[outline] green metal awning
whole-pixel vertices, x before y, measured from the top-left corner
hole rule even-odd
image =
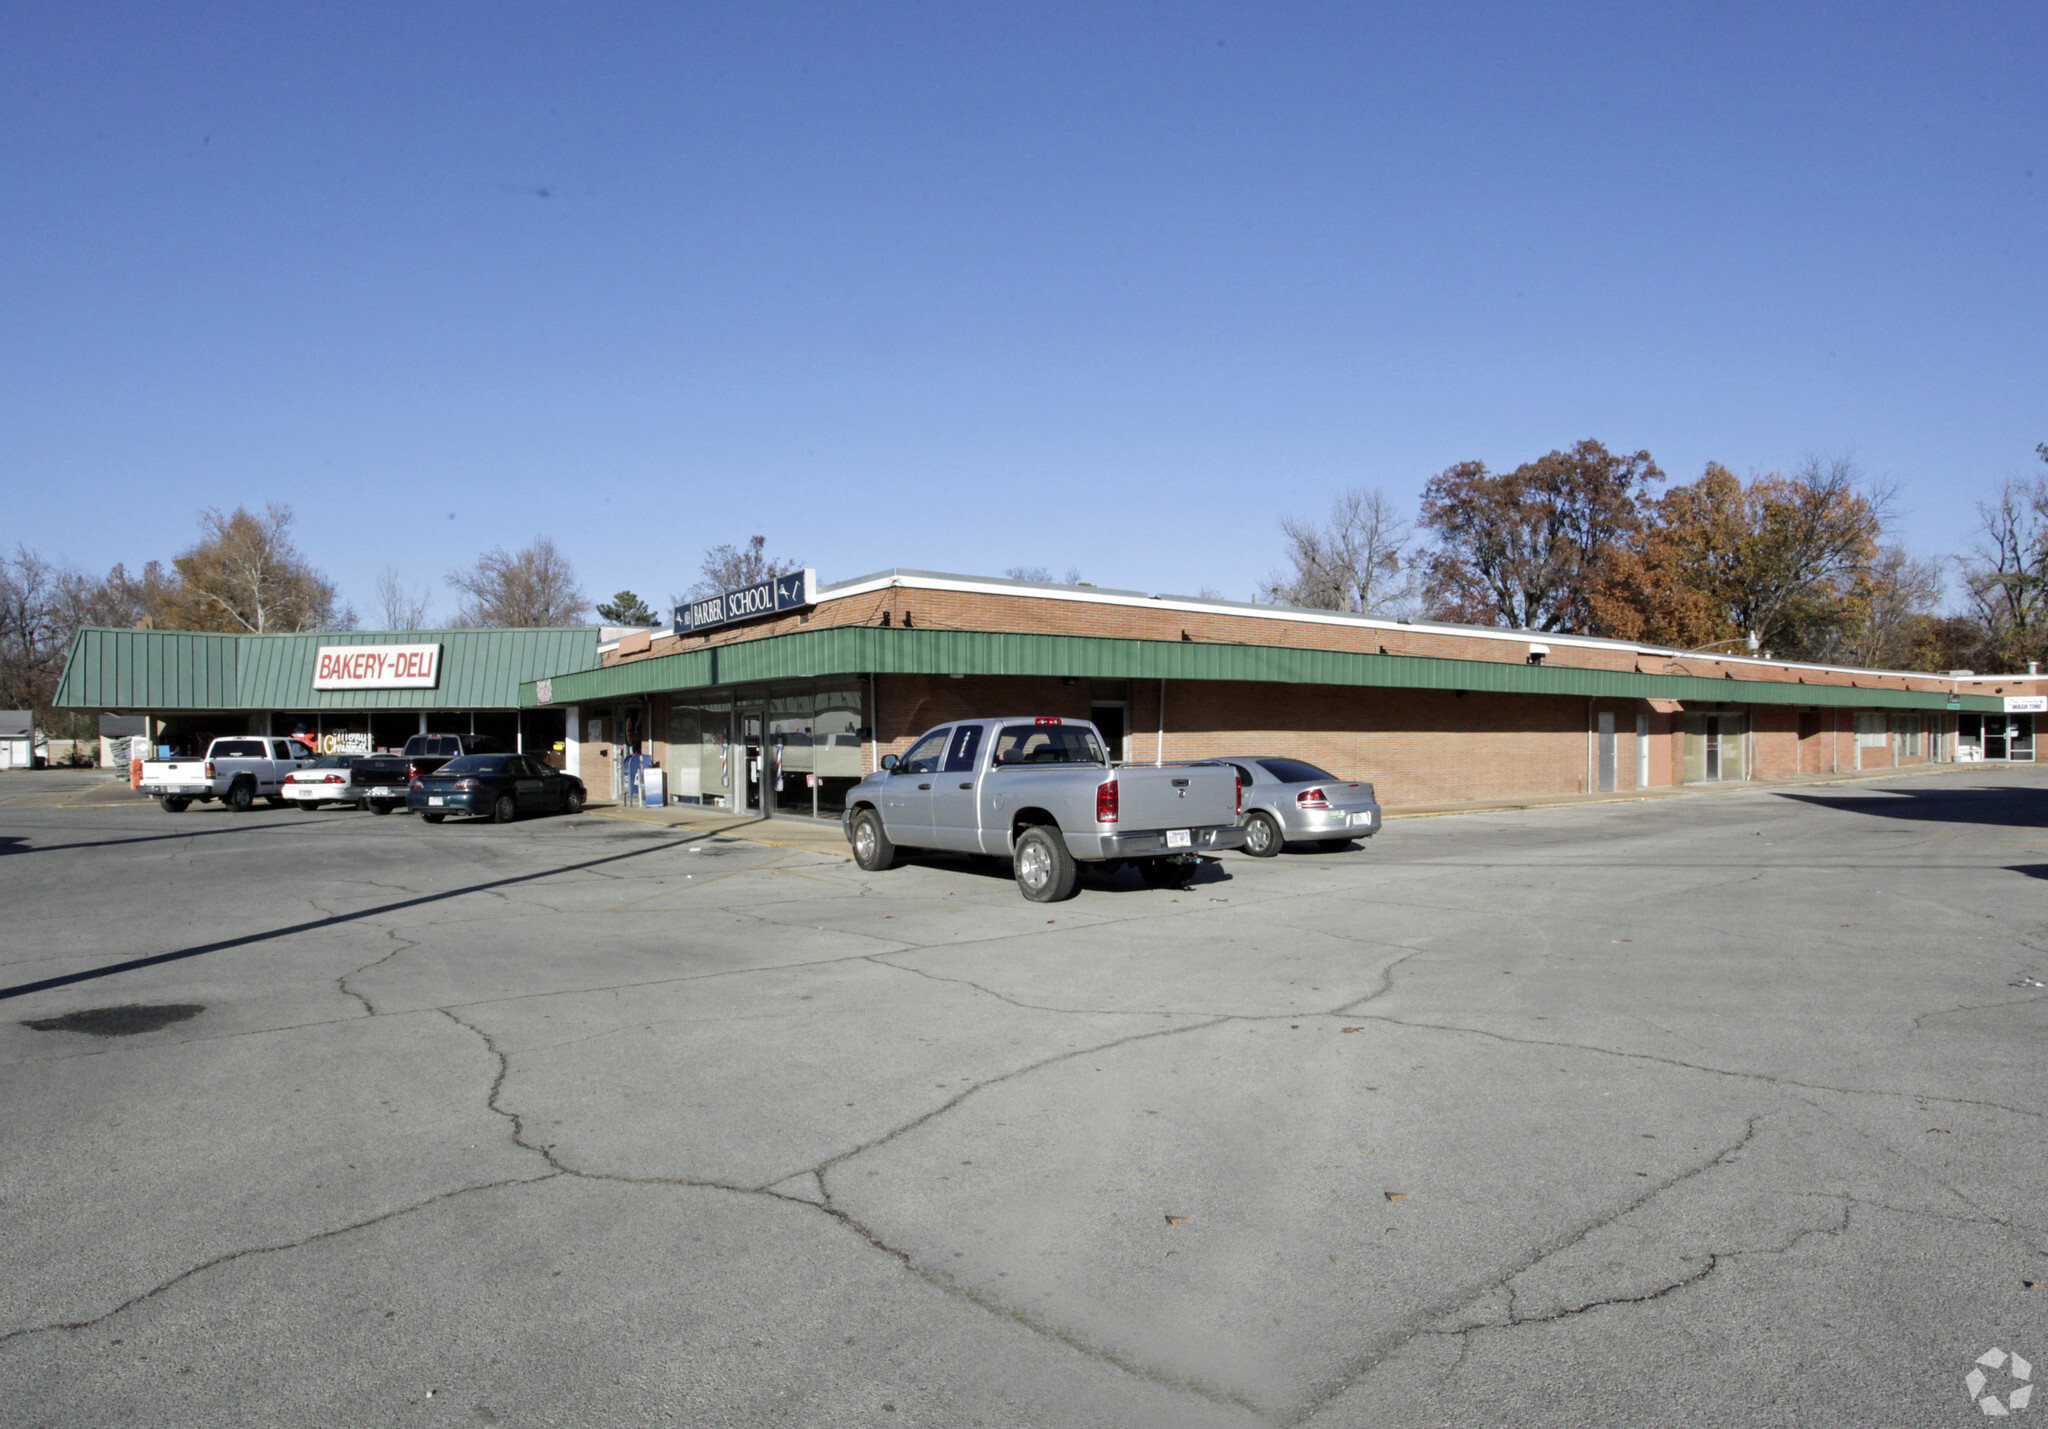
[[[392,632],[314,632],[274,635],[88,628],[76,636],[54,702],[57,707],[161,713],[179,711],[460,710],[517,708],[522,685],[544,675],[596,666],[600,631],[595,626],[553,629],[481,629]],[[440,681],[438,688],[322,691],[312,689],[316,652],[321,645],[441,644]]]
[[[1176,642],[1077,636],[846,626],[733,642],[551,677],[554,704],[578,703],[651,693],[807,677],[859,674],[994,675],[1249,682],[1424,689],[1721,703],[2000,712],[2001,700],[1987,696],[1931,691],[1655,674],[1269,646]],[[521,706],[538,705],[534,682],[520,687]]]

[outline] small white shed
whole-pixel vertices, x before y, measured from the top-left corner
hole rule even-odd
[[[32,711],[0,711],[0,769],[33,767],[34,719]]]

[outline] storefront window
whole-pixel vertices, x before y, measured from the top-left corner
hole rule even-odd
[[[729,746],[731,711],[730,701],[693,694],[671,697],[667,727],[668,786],[671,800],[732,808],[732,760]]]
[[[864,686],[856,681],[821,683],[817,689],[812,725],[812,741],[817,780],[817,809],[819,814],[836,816],[844,812],[846,793],[863,775],[860,729],[863,723]]]
[[[808,815],[812,808],[813,759],[811,720],[813,701],[812,686],[776,691],[768,700],[764,778],[771,786],[776,807],[782,811]]]

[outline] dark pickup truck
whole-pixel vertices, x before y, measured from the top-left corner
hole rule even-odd
[[[405,806],[410,785],[453,759],[474,754],[507,753],[500,741],[484,736],[453,734],[416,735],[408,740],[401,755],[369,755],[354,765],[354,784],[363,791],[365,805],[374,813],[382,816]]]

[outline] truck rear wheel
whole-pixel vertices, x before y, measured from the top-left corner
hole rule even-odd
[[[192,801],[188,798],[167,796],[160,799],[161,807],[168,812],[177,813],[184,812],[190,805]]]
[[[1026,829],[1017,839],[1013,853],[1015,876],[1020,891],[1027,900],[1040,903],[1063,901],[1074,896],[1078,881],[1078,868],[1057,828],[1038,825]]]
[[[856,864],[864,871],[885,871],[895,866],[898,860],[898,851],[886,833],[879,815],[873,809],[865,809],[855,816],[852,829],[852,846]]]
[[[372,813],[380,816],[390,814],[396,806],[393,801],[376,799],[371,799],[366,801],[368,807]]]
[[[248,782],[236,782],[230,786],[223,798],[223,803],[229,811],[236,813],[248,812],[252,807],[254,800],[254,785]]]

